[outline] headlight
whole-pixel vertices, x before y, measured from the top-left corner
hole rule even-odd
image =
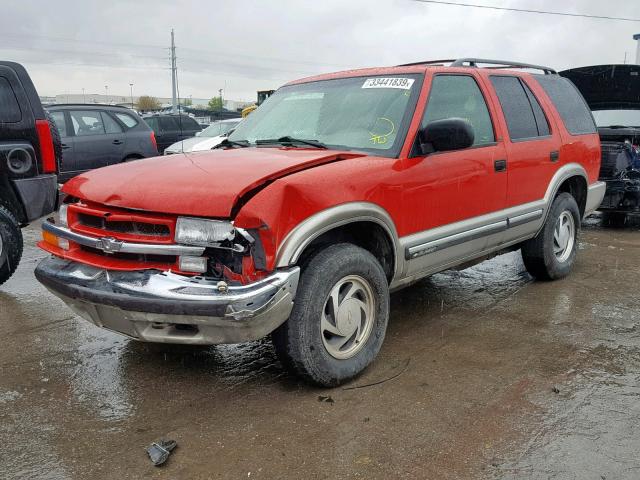
[[[200,246],[211,246],[225,240],[232,240],[235,235],[235,230],[233,226],[230,222],[213,220],[208,220],[184,217],[178,217],[176,226],[175,237],[176,243]]]

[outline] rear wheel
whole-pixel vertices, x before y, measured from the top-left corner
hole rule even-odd
[[[377,259],[366,250],[351,244],[339,244],[328,247],[316,254],[303,269],[292,313],[289,319],[271,335],[278,357],[293,372],[314,383],[323,386],[336,386],[354,377],[364,370],[375,358],[383,342],[388,321],[389,307],[388,283],[384,272]]]
[[[23,238],[17,221],[12,213],[4,207],[0,205],[0,285],[7,281],[15,271],[21,259],[23,248]]]
[[[550,212],[540,233],[534,238],[524,243],[522,247],[522,256],[526,269],[530,274],[539,279],[552,280],[562,278],[569,274],[575,262],[577,252],[578,236],[580,225],[580,213],[577,203],[571,194],[564,192],[557,196],[551,206]]]

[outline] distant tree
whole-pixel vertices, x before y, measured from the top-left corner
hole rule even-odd
[[[150,96],[145,95],[139,97],[138,102],[138,109],[142,111],[149,111],[158,110],[161,108],[161,104],[157,98]]]
[[[192,106],[192,100],[190,99],[184,98],[186,99],[183,99],[179,102],[184,106]]]
[[[214,111],[218,111],[223,109],[223,102],[221,97],[213,97],[208,103],[209,110]]]

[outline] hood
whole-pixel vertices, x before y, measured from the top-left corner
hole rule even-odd
[[[574,83],[585,99],[592,110],[631,110],[640,109],[640,65],[600,65],[576,68],[559,72],[560,75],[566,77]]]
[[[68,181],[62,189],[64,193],[82,199],[116,207],[183,215],[223,218],[229,218],[236,203],[274,180],[299,171],[331,162],[366,156],[358,153],[330,150],[279,148],[264,147],[260,148],[242,148],[155,157],[111,166],[84,173]]]
[[[175,143],[167,147],[166,151],[175,152],[173,153],[182,152],[191,152],[195,146],[201,143],[206,140],[210,139],[207,137],[193,137]]]

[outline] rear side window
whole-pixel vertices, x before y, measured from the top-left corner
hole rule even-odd
[[[87,136],[104,134],[105,132],[100,112],[98,111],[70,111],[70,115],[75,135],[78,136]]]
[[[64,112],[62,111],[55,111],[50,113],[51,117],[53,118],[54,122],[58,129],[60,136],[64,137],[68,136],[65,119]]]
[[[482,93],[473,77],[462,75],[436,75],[433,80],[427,106],[422,123],[422,127],[434,121],[450,118],[462,118],[470,122],[473,127],[475,136],[474,145],[494,143],[494,130],[488,109]]]
[[[498,97],[506,120],[510,139],[515,140],[533,139],[537,137],[550,135],[549,126],[541,106],[531,91],[518,77],[508,76],[491,76],[491,81]]]
[[[21,121],[22,117],[22,113],[18,101],[12,88],[8,80],[4,77],[0,77],[0,123],[16,123]]]
[[[194,130],[201,130],[201,128],[197,122],[190,117],[185,116],[181,116],[182,127],[183,129]]]
[[[577,89],[568,79],[554,75],[535,75],[535,78],[545,91],[555,106],[563,121],[568,132],[573,135],[588,134],[592,134],[597,132],[593,117],[584,99]]]
[[[178,130],[178,126],[177,123],[174,118],[170,117],[159,117],[158,120],[159,127],[160,131],[171,131]]]
[[[115,115],[127,128],[131,128],[135,127],[138,123],[137,119],[136,119],[132,116],[126,113],[118,112],[119,113],[115,113]]]

